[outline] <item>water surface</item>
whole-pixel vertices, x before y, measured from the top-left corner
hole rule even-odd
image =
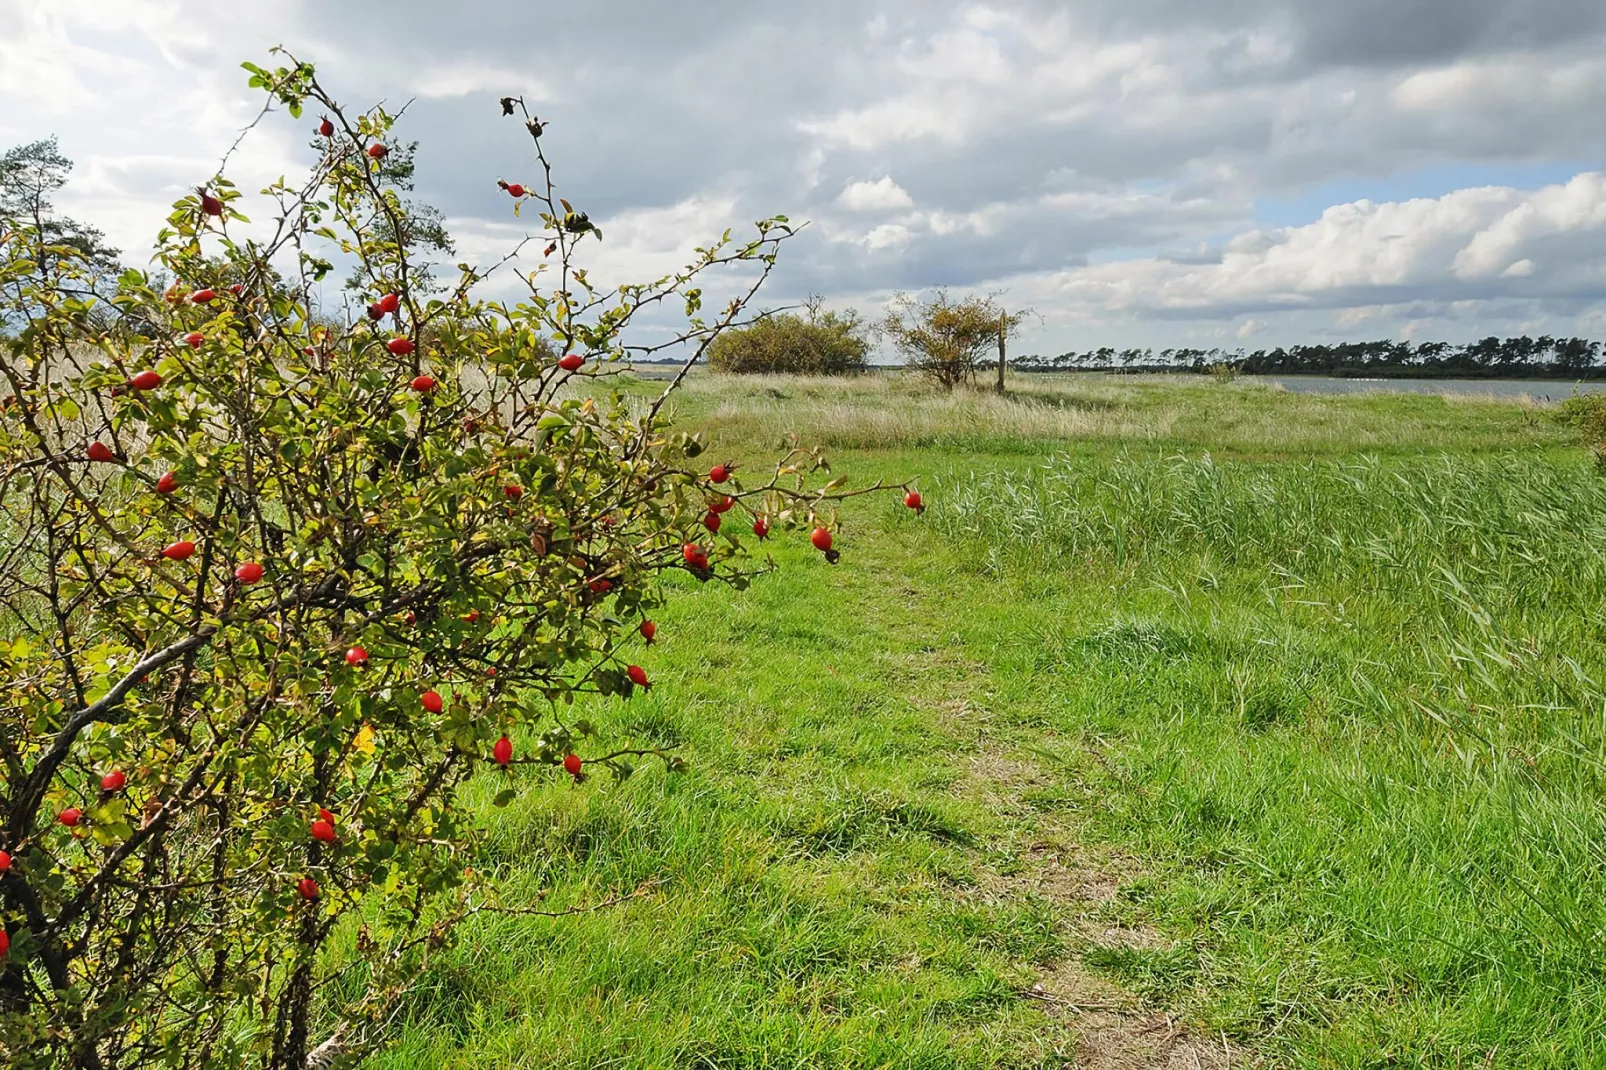
[[[1302,376],[1254,375],[1243,377],[1248,381],[1279,385],[1295,393],[1346,394],[1377,392],[1400,392],[1434,394],[1489,395],[1506,398],[1526,396],[1541,400],[1560,401],[1579,393],[1606,392],[1606,380],[1583,381],[1515,379],[1425,379],[1403,378],[1341,378],[1322,376]]]

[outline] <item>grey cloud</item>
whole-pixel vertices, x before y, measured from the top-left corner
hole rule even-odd
[[[1315,61],[1378,66],[1405,62],[1444,61],[1468,54],[1549,47],[1606,30],[1606,7],[1592,0],[1349,0],[1341,4],[1312,3],[1302,6],[1303,53]]]
[[[789,300],[811,290],[864,302],[895,288],[1009,286],[1025,294],[1055,274],[1130,258],[1129,279],[1141,279],[1142,260],[1195,269],[1221,263],[1226,236],[1256,234],[1253,203],[1347,176],[1381,177],[1417,168],[1497,161],[1604,160],[1598,120],[1606,105],[1606,4],[1595,0],[1024,0],[977,5],[950,0],[813,0],[715,0],[691,5],[605,0],[569,5],[394,0],[329,4],[298,0],[236,37],[197,0],[176,0],[211,36],[172,46],[185,63],[222,69],[264,54],[261,26],[268,25],[352,104],[405,100],[425,84],[474,86],[466,95],[423,94],[412,105],[400,136],[421,141],[418,195],[455,219],[514,222],[495,178],[537,179],[525,134],[494,105],[501,92],[531,94],[533,109],[553,122],[546,137],[562,192],[604,222],[705,199],[730,200],[730,226],[777,212],[816,222],[783,256],[771,301]],[[1418,281],[1383,293],[1334,287],[1320,299],[1335,309],[1375,301],[1395,310],[1362,325],[1401,324],[1411,302],[1550,302],[1558,322],[1589,315],[1597,299],[1554,266],[1589,252],[1534,237],[1534,273],[1523,279]],[[1181,311],[1156,302],[1103,316],[1113,341],[1175,331]],[[845,187],[884,176],[909,193],[912,205],[860,212],[838,202]],[[1265,298],[1221,300],[1203,321],[1288,307]],[[1289,321],[1317,329],[1314,313],[1288,313]],[[238,71],[220,83],[245,89]]]
[[[1606,31],[1606,7],[1591,0],[1263,0],[1104,0],[1092,5],[1073,5],[1073,9],[1088,11],[1092,22],[1105,32],[1136,35],[1158,29],[1271,27],[1283,30],[1297,43],[1290,64],[1379,67],[1400,64],[1435,63],[1472,55],[1519,49],[1542,49]]]

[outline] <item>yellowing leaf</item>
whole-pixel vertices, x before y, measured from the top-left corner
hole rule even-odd
[[[375,753],[376,745],[376,734],[371,725],[364,723],[354,738],[353,745],[356,749],[366,755],[371,756]]]

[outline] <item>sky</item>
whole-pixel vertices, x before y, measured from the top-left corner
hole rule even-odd
[[[417,197],[442,209],[463,260],[495,261],[527,230],[495,183],[536,178],[527,136],[495,98],[520,94],[543,120],[560,191],[602,227],[606,241],[587,250],[594,279],[643,282],[685,264],[694,247],[776,213],[810,224],[787,246],[758,306],[787,306],[817,291],[829,306],[875,316],[898,290],[996,294],[1006,307],[1030,310],[1013,350],[1045,354],[1107,346],[1232,348],[1388,338],[1459,341],[1524,333],[1606,337],[1606,4],[1596,0],[1094,0],[969,3],[923,0],[485,2],[481,0],[258,0],[237,6],[190,0],[5,0],[0,5],[0,148],[55,134],[77,168],[58,206],[103,229],[129,262],[142,262],[172,202],[207,177],[262,103],[238,65],[280,45],[318,66],[320,79],[349,106],[410,103],[398,136],[420,142]],[[310,165],[310,124],[275,113],[252,131],[230,162],[230,176],[248,192]]]

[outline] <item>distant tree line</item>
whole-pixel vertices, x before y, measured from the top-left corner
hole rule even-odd
[[[1183,348],[1119,350],[1109,347],[1048,357],[1031,355],[1012,360],[1012,366],[1021,371],[1086,370],[1205,373],[1225,366],[1243,374],[1310,374],[1343,377],[1424,377],[1589,379],[1606,375],[1602,343],[1582,338],[1524,337],[1492,337],[1462,345],[1440,342],[1382,341],[1302,345],[1250,351]]]

